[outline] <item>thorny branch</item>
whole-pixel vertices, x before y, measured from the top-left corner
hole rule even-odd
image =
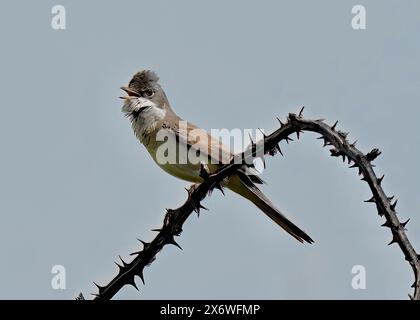
[[[397,243],[414,272],[415,280],[412,286],[414,290],[414,295],[409,297],[414,300],[420,300],[420,255],[416,253],[405,232],[408,221],[400,222],[396,213],[397,200],[386,195],[381,186],[384,176],[378,178],[374,171],[372,162],[382,153],[376,148],[365,154],[355,148],[356,142],[350,144],[347,138],[348,133],[337,130],[337,122],[330,126],[325,123],[323,119],[315,120],[304,119],[302,115],[303,107],[298,115],[290,113],[285,123],[279,121],[281,127],[257,143],[252,142],[251,146],[241,154],[235,156],[231,163],[222,166],[217,172],[210,175],[202,165],[201,175],[204,180],[201,184],[193,185],[188,190],[188,198],[182,206],[176,209],[167,209],[162,228],[154,231],[159,232],[153,241],[149,243],[142,241],[143,247],[140,251],[133,253],[135,257],[131,262],[123,261],[116,263],[119,269],[118,274],[105,286],[98,286],[98,292],[95,296],[94,300],[110,300],[124,285],[131,285],[138,289],[135,282],[136,275],[144,282],[143,270],[155,260],[157,254],[162,250],[165,245],[171,244],[181,248],[175,241],[175,237],[181,234],[183,225],[193,211],[199,213],[201,209],[205,209],[200,203],[215,187],[223,192],[220,182],[235,172],[241,164],[234,160],[239,155],[244,163],[253,163],[248,160],[256,155],[259,148],[263,148],[265,154],[274,155],[278,152],[282,154],[279,144],[283,140],[288,143],[293,140],[289,135],[296,133],[298,140],[302,131],[312,131],[320,134],[325,146],[331,146],[330,152],[332,157],[342,157],[344,163],[347,159],[350,168],[357,168],[362,180],[368,183],[373,195],[367,202],[375,203],[379,215],[387,220],[381,225],[389,228],[392,234],[392,239],[389,244]],[[81,293],[77,299],[84,299]]]

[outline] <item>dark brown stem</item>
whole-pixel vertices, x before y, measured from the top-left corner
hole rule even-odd
[[[347,134],[336,129],[337,122],[332,126],[327,125],[323,120],[309,120],[302,117],[303,108],[298,115],[290,113],[285,124],[280,121],[280,128],[271,134],[264,137],[263,141],[254,144],[249,148],[254,148],[254,151],[264,147],[264,154],[273,155],[281,151],[278,143],[284,140],[288,142],[293,141],[290,135],[296,133],[298,140],[301,132],[306,131],[312,131],[320,134],[325,146],[331,146],[330,152],[332,157],[342,157],[343,161],[347,160],[351,167],[357,168],[363,180],[367,182],[373,194],[372,198],[366,201],[375,203],[380,216],[384,216],[386,220],[383,226],[390,228],[393,238],[389,244],[397,243],[414,272],[415,278],[413,296],[409,295],[411,299],[420,300],[420,265],[419,256],[409,241],[405,232],[405,227],[408,221],[401,223],[398,218],[395,209],[397,201],[387,197],[381,186],[383,176],[379,178],[375,174],[372,163],[380,154],[379,149],[374,149],[365,155],[355,147],[355,143],[348,143]],[[138,252],[134,253],[135,257],[131,262],[122,261],[118,264],[119,272],[106,286],[98,286],[98,292],[95,296],[95,300],[109,300],[124,286],[129,284],[137,288],[135,281],[135,276],[139,276],[144,284],[143,269],[154,261],[156,256],[164,246],[170,244],[179,246],[174,239],[181,234],[183,225],[193,211],[199,213],[202,208],[201,201],[215,188],[222,190],[220,185],[223,180],[236,172],[243,163],[252,163],[248,160],[254,156],[247,150],[241,154],[236,155],[231,164],[224,165],[213,174],[209,174],[202,165],[201,175],[204,180],[201,184],[191,186],[188,190],[188,198],[182,206],[176,209],[168,209],[162,227],[152,242],[148,243],[142,241],[144,247]]]

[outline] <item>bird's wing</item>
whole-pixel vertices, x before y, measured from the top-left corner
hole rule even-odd
[[[222,164],[226,164],[230,162],[233,156],[228,147],[219,140],[209,134],[204,130],[191,123],[189,123],[182,126],[173,127],[172,129],[176,137],[179,142],[186,145],[188,149],[192,148],[195,150],[200,150],[203,157],[207,159],[207,163],[216,164],[211,166],[213,169],[217,169]],[[245,165],[237,170],[248,176],[251,181],[257,184],[262,184],[265,182],[258,176],[259,172],[252,168]]]
[[[172,128],[176,137],[179,142],[187,145],[188,149],[192,148],[200,152],[202,156],[207,158],[209,162],[216,164],[225,164],[230,162],[232,154],[228,148],[219,140],[215,138],[202,129],[189,122],[187,124],[185,121],[186,125],[180,125]]]

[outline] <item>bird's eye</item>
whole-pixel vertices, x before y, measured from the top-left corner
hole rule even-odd
[[[144,94],[148,97],[152,97],[154,95],[154,91],[151,89],[146,89],[144,92]]]

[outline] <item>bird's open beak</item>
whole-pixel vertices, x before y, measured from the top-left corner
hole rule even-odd
[[[128,87],[121,87],[121,89],[127,93],[129,97],[140,97],[140,94]],[[127,99],[127,97],[121,97],[119,98],[126,99]]]

